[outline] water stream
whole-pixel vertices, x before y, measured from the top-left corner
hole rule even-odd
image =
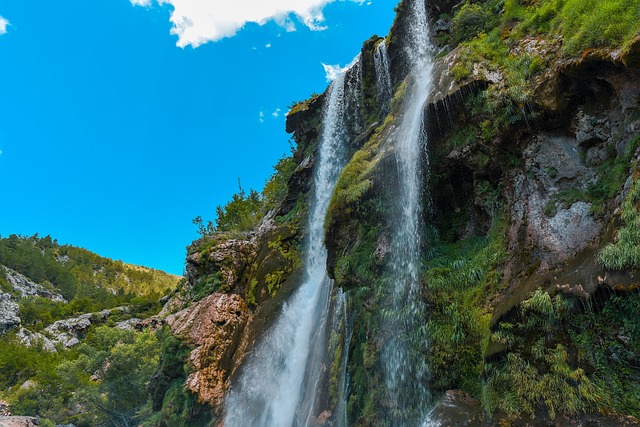
[[[409,5],[409,29],[405,46],[405,53],[409,61],[409,86],[401,111],[401,122],[396,137],[395,152],[399,182],[396,202],[395,217],[390,221],[394,226],[391,248],[391,259],[389,267],[391,275],[392,300],[387,328],[389,336],[384,352],[385,377],[392,408],[391,424],[398,426],[416,426],[424,423],[430,403],[430,394],[427,386],[429,370],[424,357],[428,346],[428,339],[425,327],[425,307],[420,290],[419,264],[422,244],[421,237],[423,205],[429,198],[421,184],[428,178],[428,157],[425,149],[426,137],[424,118],[424,106],[431,88],[432,58],[427,17],[424,0],[410,0]]]
[[[387,50],[386,42],[384,39],[376,45],[376,50],[374,54],[374,65],[376,77],[376,84],[378,101],[380,104],[381,116],[384,117],[390,112],[391,100],[393,95],[390,71],[390,63]]]
[[[282,427],[312,424],[312,417],[317,416],[316,401],[327,355],[327,323],[331,323],[330,315],[332,284],[326,274],[327,251],[324,245],[324,221],[331,197],[339,175],[346,162],[344,150],[347,135],[346,122],[348,102],[360,88],[351,88],[349,79],[360,83],[360,78],[348,79],[346,70],[330,84],[327,94],[324,109],[323,128],[318,147],[314,183],[314,193],[311,200],[307,242],[305,253],[303,283],[284,306],[279,317],[249,356],[237,381],[228,394],[225,405],[225,426],[230,427],[260,426],[265,427]]]

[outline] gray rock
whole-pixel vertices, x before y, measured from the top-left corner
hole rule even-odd
[[[452,25],[451,21],[447,20],[439,19],[433,26],[433,31],[436,33],[448,33],[451,31]]]
[[[85,336],[88,330],[93,324],[102,323],[108,319],[114,312],[125,313],[129,312],[129,307],[118,307],[113,309],[99,311],[101,312],[83,314],[77,317],[57,321],[47,327],[40,333],[34,333],[23,328],[18,332],[18,336],[21,342],[26,346],[42,345],[45,350],[55,352],[55,348],[59,345],[69,348],[79,344],[81,339]],[[137,324],[141,322],[139,319],[131,319],[132,324]]]
[[[0,293],[0,334],[7,330],[20,324],[21,320],[19,316],[19,308],[18,304],[13,301],[10,294],[4,293]]]
[[[20,293],[22,297],[31,296],[40,296],[49,299],[53,301],[67,303],[67,301],[62,295],[49,291],[43,286],[32,281],[23,275],[13,270],[6,267],[0,267],[5,269],[7,281],[11,285],[12,285],[15,291]]]
[[[140,325],[142,321],[141,319],[137,318],[133,318],[119,322],[116,323],[116,328],[126,330],[136,330],[140,329]]]
[[[21,327],[18,332],[17,335],[18,340],[25,346],[30,347],[41,345],[43,349],[51,353],[56,352],[55,343],[51,340],[46,337],[42,334],[37,332],[32,332],[26,329]]]
[[[592,116],[587,114],[580,110],[577,115],[576,135],[576,139],[579,145],[586,145],[608,141],[611,137],[611,133],[610,124],[606,118]]]

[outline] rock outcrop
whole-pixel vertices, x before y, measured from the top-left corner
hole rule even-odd
[[[10,294],[0,292],[0,334],[11,328],[18,326],[20,324],[21,320],[19,316],[19,308],[18,304],[14,302]]]
[[[24,345],[29,346],[40,345],[46,350],[52,352],[56,352],[56,347],[61,346],[66,349],[78,345],[85,336],[91,326],[104,323],[110,316],[117,313],[121,314],[130,312],[128,307],[116,307],[118,308],[102,310],[101,312],[83,314],[77,317],[59,320],[46,327],[42,332],[33,332],[21,327],[18,332],[17,337]],[[122,328],[133,327],[130,321],[120,327]],[[136,325],[141,322],[136,318]]]
[[[5,270],[6,278],[9,284],[13,287],[15,292],[19,293],[21,297],[34,296],[38,296],[49,299],[53,301],[66,303],[67,301],[63,296],[59,294],[46,289],[43,285],[35,283],[23,275],[11,269],[1,266],[0,267]]]
[[[21,416],[10,416],[6,417],[0,417],[0,427],[35,427],[40,426],[40,419],[35,417]]]
[[[220,407],[223,400],[229,376],[237,362],[234,357],[239,348],[245,328],[252,319],[252,315],[243,299],[235,294],[214,293],[185,309],[167,317],[166,321],[172,332],[194,347],[188,359],[193,371],[188,377],[185,384],[188,390],[197,395],[199,400],[216,408]]]

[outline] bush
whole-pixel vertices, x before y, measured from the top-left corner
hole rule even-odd
[[[452,32],[455,44],[475,38],[479,34],[488,30],[495,25],[496,21],[495,15],[490,11],[475,3],[465,3],[455,16],[452,22]]]

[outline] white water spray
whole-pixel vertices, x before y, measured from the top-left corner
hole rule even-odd
[[[326,353],[326,328],[332,284],[326,273],[327,250],[324,245],[324,221],[331,197],[339,175],[345,163],[344,146],[347,134],[345,121],[347,100],[350,92],[345,80],[346,70],[334,80],[328,90],[324,110],[323,129],[318,148],[314,184],[314,197],[310,205],[310,211],[307,248],[305,253],[303,283],[283,308],[279,318],[264,336],[248,358],[238,381],[227,396],[225,407],[225,427],[259,426],[264,427],[285,427],[311,424],[315,402]]]
[[[380,103],[382,117],[389,113],[391,104],[392,94],[392,85],[390,73],[390,63],[387,50],[386,41],[383,39],[376,47],[374,55],[374,65],[376,76],[376,85],[378,101]]]
[[[419,268],[421,245],[421,221],[423,210],[423,189],[421,183],[428,177],[428,159],[422,145],[426,142],[424,118],[424,106],[431,87],[432,62],[428,23],[424,0],[409,0],[409,28],[405,47],[410,69],[407,96],[403,104],[401,122],[397,135],[395,147],[399,184],[397,199],[397,216],[392,222],[395,226],[392,244],[390,271],[392,275],[392,315],[389,320],[389,341],[385,348],[386,383],[393,408],[391,423],[397,426],[415,426],[424,423],[430,400],[430,394],[427,386],[429,371],[423,355],[428,345],[425,324],[425,307],[420,294]]]

